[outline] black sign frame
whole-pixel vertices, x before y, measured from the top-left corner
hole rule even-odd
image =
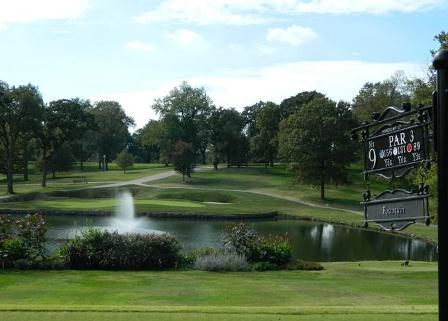
[[[360,203],[364,205],[365,227],[368,227],[369,222],[377,224],[387,231],[399,231],[418,221],[423,221],[426,225],[430,225],[429,200],[429,186],[421,183],[417,191],[408,191],[401,189],[387,190],[378,195],[372,200],[369,190],[362,194],[364,201]],[[419,210],[423,211],[422,215],[418,214],[409,216],[396,217],[401,214],[398,212],[387,213],[387,215],[391,214],[395,217],[387,218],[377,218],[382,216],[380,212],[379,214],[377,206],[383,206],[383,216],[385,205],[398,204],[405,214],[407,209],[411,211]],[[405,210],[406,205],[412,206]]]
[[[373,121],[370,123],[366,121],[363,125],[352,130],[352,137],[356,137],[357,132],[361,132],[361,141],[364,147],[364,169],[363,173],[366,181],[368,178],[369,174],[378,174],[388,179],[403,177],[413,168],[423,165],[428,168],[430,163],[430,142],[431,135],[429,131],[429,127],[432,123],[432,112],[433,106],[425,106],[419,105],[416,109],[412,110],[410,104],[403,104],[402,110],[396,107],[388,107],[380,114],[375,112],[372,116]],[[371,149],[368,144],[373,141],[377,140],[389,135],[402,133],[413,129],[422,131],[420,144],[423,151],[422,159],[401,164],[389,166],[383,166],[379,168],[371,168],[369,154]],[[396,129],[389,132],[386,130],[396,127]],[[414,115],[418,116],[413,119],[408,119]]]

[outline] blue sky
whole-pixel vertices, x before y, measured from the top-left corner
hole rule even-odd
[[[154,99],[168,94],[169,90],[184,80],[195,86],[204,87],[216,105],[241,109],[260,100],[278,102],[303,90],[319,90],[334,99],[352,100],[364,82],[384,80],[400,69],[410,76],[422,76],[431,60],[429,50],[436,47],[433,36],[443,30],[447,30],[448,3],[440,0],[368,0],[360,1],[338,0],[170,0],[157,1],[129,0],[0,0],[0,79],[12,85],[31,83],[39,87],[46,102],[56,99],[78,97],[92,100],[109,99],[119,101],[128,113],[136,119],[137,127],[143,126],[149,118],[158,118],[150,107]]]

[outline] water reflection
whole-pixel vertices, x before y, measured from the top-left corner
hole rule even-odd
[[[352,228],[345,226],[291,220],[280,220],[278,221],[253,221],[249,223],[256,231],[264,235],[272,235],[287,234],[293,246],[293,256],[304,260],[321,261],[389,260],[419,260],[430,261],[437,260],[437,255],[435,247],[422,241],[404,238],[396,235]],[[233,223],[228,221],[208,221],[144,218],[138,230],[142,232],[166,232],[176,236],[180,241],[183,248],[187,251],[193,248],[207,246],[220,246],[223,227]],[[81,230],[89,227],[108,228],[110,219],[98,217],[51,217],[47,218],[48,237],[53,247],[63,243],[67,239],[72,237]]]

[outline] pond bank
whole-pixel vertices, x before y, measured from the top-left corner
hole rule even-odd
[[[164,218],[202,220],[244,220],[267,219],[275,219],[279,216],[278,212],[251,213],[249,214],[222,214],[200,213],[193,213],[167,212],[137,212],[137,217]],[[112,217],[115,213],[112,211],[76,211],[72,210],[68,211],[56,210],[47,210],[49,209],[41,210],[19,209],[0,209],[0,214],[21,215],[34,214],[38,213],[49,216],[77,216],[108,217]]]

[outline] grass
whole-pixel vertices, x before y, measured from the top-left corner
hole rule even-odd
[[[78,168],[69,172],[57,173],[54,180],[49,173],[47,180],[48,187],[44,188],[40,186],[41,178],[41,174],[33,169],[32,163],[30,167],[29,181],[25,182],[22,175],[16,174],[14,180],[14,189],[16,193],[20,194],[32,192],[45,192],[59,190],[85,188],[86,184],[82,182],[86,178],[89,187],[110,182],[117,182],[135,179],[168,170],[163,164],[136,164],[129,170],[125,173],[114,163],[109,164],[109,171],[98,171],[98,164],[94,162],[88,162],[84,164],[84,170],[82,171]],[[6,194],[6,177],[0,175],[0,195]]]
[[[126,320],[139,320],[144,317],[165,320],[181,320],[206,319],[212,315],[213,320],[298,320],[425,320],[437,320],[437,265],[433,263],[413,262],[407,267],[402,267],[398,261],[379,262],[325,263],[325,270],[317,272],[301,271],[247,272],[218,273],[194,271],[140,272],[78,271],[40,271],[0,272],[0,315],[3,320],[19,320],[29,317],[33,320],[62,316],[67,320],[122,317],[126,316]]]

